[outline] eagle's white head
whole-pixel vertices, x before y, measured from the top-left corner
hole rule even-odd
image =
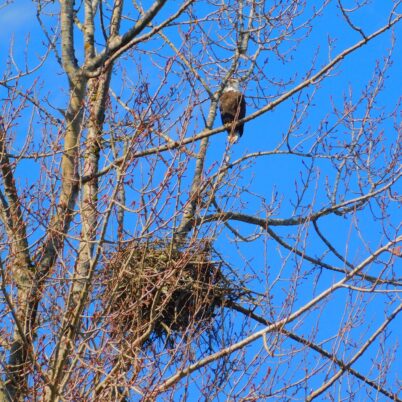
[[[240,92],[239,81],[240,80],[234,79],[229,79],[223,91],[224,92],[234,91],[235,92]]]

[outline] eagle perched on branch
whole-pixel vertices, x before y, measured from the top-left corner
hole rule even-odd
[[[224,89],[220,99],[220,108],[222,124],[232,124],[227,130],[229,138],[229,142],[232,144],[236,143],[243,133],[244,123],[238,124],[236,122],[245,116],[246,109],[245,96],[240,92],[239,85],[239,81],[235,79],[230,79]]]

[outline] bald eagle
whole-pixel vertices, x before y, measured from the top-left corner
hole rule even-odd
[[[224,89],[220,99],[220,108],[222,123],[227,124],[231,123],[231,126],[227,130],[230,144],[236,143],[243,133],[244,123],[236,124],[236,122],[245,116],[246,108],[245,98],[239,89],[239,81],[234,79],[230,79]]]

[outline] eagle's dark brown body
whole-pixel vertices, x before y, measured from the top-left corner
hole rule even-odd
[[[233,90],[229,87],[220,97],[220,109],[222,121],[223,124],[227,124],[232,123],[232,125],[227,131],[229,135],[229,142],[234,143],[242,136],[244,127],[244,123],[236,124],[237,121],[241,119],[245,116],[246,108],[245,98],[243,94],[239,91]]]

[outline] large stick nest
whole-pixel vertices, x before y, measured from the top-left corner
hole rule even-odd
[[[196,329],[209,324],[213,319],[216,308],[224,304],[225,300],[234,299],[239,296],[239,290],[234,289],[223,275],[219,263],[211,261],[211,253],[209,247],[203,244],[184,250],[179,251],[169,246],[157,242],[149,244],[130,244],[124,249],[114,253],[110,258],[106,270],[108,277],[104,295],[104,300],[108,306],[110,320],[111,334],[114,339],[123,339],[128,342],[148,339],[151,335],[159,337],[177,332],[181,333],[191,327]]]

